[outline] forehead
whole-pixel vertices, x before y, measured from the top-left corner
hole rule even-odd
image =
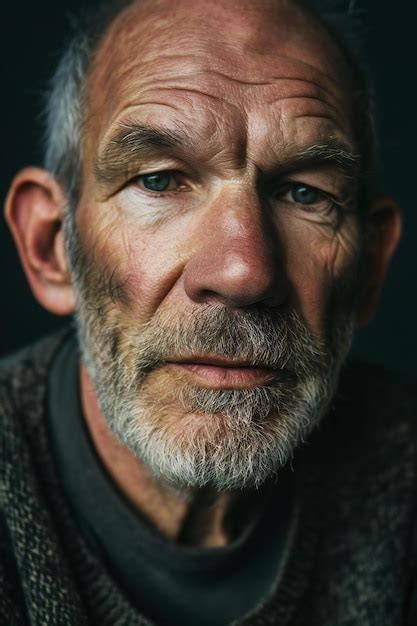
[[[263,1],[252,3],[213,0],[210,4],[196,0],[182,0],[175,2],[145,2],[134,4],[118,16],[104,38],[89,77],[87,141],[94,152],[117,125],[136,117],[139,123],[157,124],[162,119],[165,126],[181,127],[203,139],[215,137],[223,123],[222,132],[232,139],[251,127],[258,138],[263,129],[268,135],[271,124],[285,124],[290,110],[293,130],[313,121],[316,134],[338,136],[351,134],[350,74],[340,50],[319,24],[287,2]]]

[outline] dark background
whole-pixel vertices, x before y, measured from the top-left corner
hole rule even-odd
[[[404,212],[404,234],[388,278],[377,317],[367,329],[358,333],[354,348],[356,353],[400,370],[417,374],[417,296],[416,281],[417,259],[417,169],[417,33],[416,4],[411,0],[362,0],[358,4],[365,26],[365,48],[377,93],[384,190],[396,197]],[[12,2],[2,2],[1,97],[2,140],[1,153],[1,200],[5,196],[10,181],[16,171],[25,165],[42,163],[41,124],[42,94],[68,36],[69,13],[84,4],[79,0],[29,1],[23,0]],[[2,281],[1,297],[0,354],[16,348],[63,323],[63,319],[56,318],[42,310],[30,293],[5,224],[1,218],[0,223],[0,266]]]

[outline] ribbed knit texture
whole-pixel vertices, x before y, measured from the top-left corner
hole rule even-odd
[[[280,573],[270,596],[246,618],[236,622],[243,626],[417,626],[417,615],[409,613],[416,604],[415,588],[416,580],[416,444],[417,393],[414,382],[365,364],[352,363],[345,370],[334,406],[322,425],[296,453],[293,462],[296,487],[296,511]],[[73,519],[57,477],[46,428],[47,378],[49,362],[64,336],[60,333],[10,358],[0,366],[0,622],[4,626],[27,624],[39,626],[55,625],[142,626],[151,624],[129,602],[105,568],[88,549]]]

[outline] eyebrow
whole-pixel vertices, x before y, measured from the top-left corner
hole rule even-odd
[[[354,179],[360,170],[361,158],[359,154],[353,152],[349,145],[339,140],[330,138],[324,142],[313,144],[295,152],[293,156],[289,158],[287,163],[283,163],[283,169],[305,169],[313,167],[324,167],[328,165],[339,170],[342,175],[348,179]]]
[[[126,180],[129,176],[134,174],[138,165],[149,160],[168,155],[166,151],[174,153],[190,143],[182,133],[162,127],[141,125],[125,123],[117,129],[115,133],[95,159],[94,166],[95,175],[98,182],[102,184],[108,184],[121,179]],[[347,180],[357,179],[360,168],[360,155],[354,153],[348,144],[333,137],[307,146],[300,149],[285,150],[286,154],[282,154],[279,166],[275,168],[275,172],[279,171],[281,175],[293,171],[324,167],[329,166],[336,170]]]
[[[166,154],[167,149],[181,148],[184,144],[183,136],[170,129],[137,125],[123,124],[116,132],[96,158],[94,164],[95,178],[101,183],[109,183],[128,175],[132,167],[145,160]]]
[[[281,155],[280,164],[267,174],[267,180],[274,180],[278,178],[314,170],[331,171],[337,175],[339,193],[343,196],[345,204],[349,203],[353,207],[358,200],[362,183],[362,159],[360,154],[354,152],[352,146],[347,142],[332,136],[318,142],[299,148],[287,146],[285,153]]]

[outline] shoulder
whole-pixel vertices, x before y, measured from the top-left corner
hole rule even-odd
[[[341,387],[346,386],[351,390],[369,400],[376,399],[380,404],[382,400],[390,402],[394,400],[396,403],[405,400],[405,407],[410,402],[417,407],[417,378],[409,374],[392,370],[382,365],[369,362],[352,357],[347,360],[342,372],[341,381]]]
[[[11,419],[15,422],[16,413],[28,413],[29,420],[40,412],[38,410],[43,403],[49,367],[55,353],[71,331],[68,326],[36,342],[0,359],[0,423],[3,429]]]
[[[317,441],[323,458],[335,468],[339,468],[347,484],[356,479],[356,488],[360,485],[365,486],[367,479],[371,488],[378,488],[381,492],[391,484],[394,491],[401,485],[406,486],[410,493],[415,490],[417,456],[417,384],[412,376],[390,370],[386,367],[351,358],[346,363],[340,377],[339,386],[329,413],[317,435]]]
[[[375,428],[378,424],[389,431],[396,430],[403,428],[415,429],[417,413],[417,381],[412,375],[391,370],[386,367],[350,357],[341,373],[339,388],[336,397],[336,403],[349,412],[354,422],[360,421]]]
[[[341,373],[338,388],[326,417],[311,438],[313,463],[323,466],[323,471],[332,474],[335,481],[361,492],[367,484],[371,490],[375,488],[381,493],[390,485],[394,491],[401,485],[411,493],[415,488],[417,456],[417,385],[412,376],[392,371],[382,366],[351,358],[346,363]]]
[[[0,384],[5,383],[6,381],[14,378],[28,368],[34,370],[43,370],[47,364],[55,350],[72,330],[68,326],[42,338],[10,354],[0,357]]]

